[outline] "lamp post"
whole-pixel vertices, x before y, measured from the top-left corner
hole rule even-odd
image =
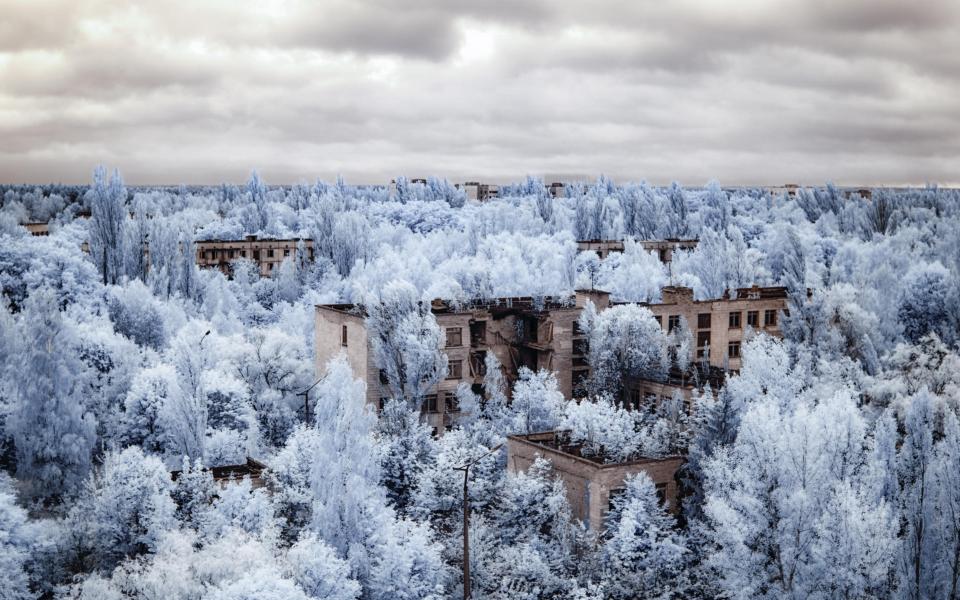
[[[207,330],[203,335],[200,340],[198,344],[198,347],[202,347],[202,344],[205,339],[211,332],[211,330]]]
[[[324,375],[307,388],[301,392],[297,392],[296,395],[302,395],[304,398],[304,417],[305,421],[309,426],[309,410],[308,393],[321,382],[325,379],[326,375]]]
[[[464,475],[463,488],[463,599],[468,600],[471,596],[470,569],[469,564],[469,514],[470,508],[468,490],[468,480],[470,468],[474,466],[483,459],[497,451],[504,445],[499,444],[482,455],[458,467],[454,467],[455,470],[463,471]]]

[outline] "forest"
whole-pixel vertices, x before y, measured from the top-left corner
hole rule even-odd
[[[254,171],[244,186],[126,187],[119,172],[96,168],[90,185],[0,185],[0,599],[363,600],[462,598],[464,464],[471,461],[469,559],[474,599],[782,598],[960,599],[960,191],[940,188],[877,188],[866,199],[829,184],[780,194],[760,189],[597,181],[567,184],[556,198],[536,176],[501,187],[499,197],[478,202],[442,177],[387,186],[321,182],[271,186]],[[592,373],[585,398],[571,399],[558,391],[555,373],[526,371],[511,382],[489,363],[481,392],[459,389],[460,419],[437,437],[420,419],[425,392],[448,372],[442,336],[429,306],[437,298],[456,306],[503,297],[569,298],[579,289],[608,290],[617,307],[584,314]],[[698,390],[688,410],[672,402],[626,411],[616,393],[623,375],[687,366],[690,339],[660,330],[645,304],[658,302],[664,285],[690,287],[698,300],[755,285],[784,287],[783,338],[752,334],[742,349],[742,369]],[[574,518],[562,483],[546,459],[517,474],[506,469],[506,435],[561,429],[611,460],[680,454],[680,506],[662,506],[650,477],[631,477],[596,531]],[[314,306],[348,302],[365,307],[375,360],[385,372],[392,398],[381,407],[368,406],[364,386],[341,356],[315,372]],[[307,240],[269,277],[249,259],[236,258],[229,273],[197,267],[197,242],[248,237]],[[260,486],[247,478],[215,483],[211,468],[244,463],[249,456],[266,465]],[[698,238],[697,246],[664,263],[638,241]],[[578,252],[577,240],[625,240],[622,253]],[[32,236],[22,225],[48,222],[50,235]]]

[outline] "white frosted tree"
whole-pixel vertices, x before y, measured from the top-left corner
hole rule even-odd
[[[101,471],[93,477],[79,502],[72,507],[68,519],[73,534],[87,550],[87,558],[92,568],[108,572],[126,557],[136,556],[155,550],[163,534],[174,527],[175,506],[170,494],[172,485],[167,469],[158,458],[144,455],[139,448],[131,447],[121,452],[107,454]]]
[[[608,394],[618,399],[628,378],[641,376],[656,378],[662,376],[668,365],[667,341],[662,329],[648,308],[632,304],[613,306],[597,314],[589,330],[589,361],[592,369],[591,386],[595,394]]]
[[[428,527],[414,522],[398,519],[387,503],[385,490],[379,485],[380,467],[373,433],[376,417],[366,404],[363,381],[355,380],[345,358],[341,355],[327,364],[326,377],[318,386],[316,416],[317,437],[312,464],[311,485],[314,499],[311,529],[350,564],[352,576],[364,586],[365,597],[381,600],[398,597],[429,598],[442,592],[446,574],[438,545],[432,541]]]
[[[385,285],[376,299],[366,303],[367,316],[366,323],[374,355],[374,361],[386,376],[390,393],[396,398],[405,400],[413,409],[418,410],[423,397],[435,384],[447,375],[447,358],[443,350],[446,341],[428,304],[418,301],[416,289],[406,281],[394,281]]]
[[[207,335],[199,324],[184,327],[172,341],[167,353],[168,358],[175,370],[177,377],[177,387],[164,399],[159,416],[162,422],[170,451],[177,456],[186,456],[193,460],[204,457],[204,445],[208,418],[207,395],[205,375],[210,366],[201,345]]]
[[[10,356],[5,375],[12,383],[13,397],[6,426],[15,443],[17,474],[31,495],[51,497],[75,490],[89,471],[96,438],[96,424],[93,415],[86,411],[82,394],[82,364],[74,354],[64,350],[73,346],[75,334],[58,309],[56,295],[48,289],[33,293],[26,302],[18,327],[3,333],[7,336],[19,336],[17,351]]]
[[[350,567],[346,562],[339,558],[331,547],[315,534],[307,532],[292,546],[287,554],[287,561],[294,580],[310,597],[320,600],[354,600],[360,597],[361,589],[360,584],[350,576]]]
[[[90,201],[91,217],[89,223],[89,235],[90,255],[100,271],[104,285],[118,283],[125,272],[125,223],[127,219],[127,193],[119,173],[115,170],[108,183],[106,171],[102,166],[98,166],[93,173],[93,184],[90,190]]]
[[[505,434],[521,433],[525,434],[556,429],[561,420],[565,403],[564,397],[558,386],[556,376],[551,372],[543,370],[536,372],[521,366],[518,379],[514,384],[512,397],[506,417]]]
[[[4,473],[0,473],[0,582],[0,600],[26,600],[36,597],[29,589],[29,578],[25,568],[30,555],[32,539],[29,530],[26,511],[16,504],[16,497],[12,480]]]
[[[706,540],[711,546],[706,559],[728,594],[745,597],[771,598],[816,596],[841,597],[886,596],[897,552],[897,530],[889,505],[874,496],[872,486],[865,485],[866,425],[848,392],[839,392],[812,406],[797,399],[790,408],[781,408],[774,398],[756,399],[743,416],[736,441],[728,448],[719,448],[705,466],[705,490]],[[829,569],[831,577],[822,576]]]
[[[621,495],[613,501],[613,506],[606,516],[607,536],[602,546],[604,583],[609,587],[611,598],[626,599],[641,597],[657,597],[666,592],[682,596],[685,577],[687,547],[683,535],[678,531],[675,520],[660,504],[654,484],[646,473],[641,472],[627,478]]]

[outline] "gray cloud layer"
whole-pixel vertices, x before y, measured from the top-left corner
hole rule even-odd
[[[0,181],[86,181],[95,162],[116,166],[134,183],[211,183],[242,180],[254,166],[271,182],[285,182],[344,174],[350,181],[385,181],[396,174],[503,179],[530,173],[553,175],[606,174],[619,178],[699,184],[714,176],[728,184],[821,183],[960,183],[960,7],[955,0],[711,0],[551,2],[544,1],[388,0],[128,2],[101,0],[0,0]]]

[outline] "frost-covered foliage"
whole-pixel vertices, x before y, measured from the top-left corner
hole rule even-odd
[[[592,390],[598,394],[607,394],[618,398],[622,392],[625,380],[632,377],[646,377],[656,379],[665,372],[669,365],[669,356],[667,350],[667,340],[662,328],[648,308],[634,304],[626,304],[612,307],[597,314],[594,310],[585,311],[581,319],[581,328],[589,334],[589,359],[592,370]]]
[[[328,183],[271,186],[255,171],[242,186],[137,188],[99,168],[90,186],[3,186],[0,203],[0,598],[303,598],[362,599],[458,597],[462,581],[465,464],[473,593],[477,598],[953,598],[960,587],[960,424],[960,194],[950,189],[875,190],[867,201],[831,185],[777,197],[760,190],[615,182],[605,177],[550,190],[535,176],[501,188],[500,197],[478,202],[441,177],[421,183],[398,177],[394,188]],[[499,297],[570,298],[580,288],[609,291],[614,307],[585,306],[578,327],[592,373],[575,400],[563,397],[560,373],[527,369],[530,348],[484,357],[482,380],[463,381],[456,393],[461,413],[445,416],[443,436],[433,437],[419,406],[447,374],[446,340],[431,309],[437,298],[454,307]],[[692,361],[695,330],[684,319],[667,334],[646,308],[668,284],[692,287],[697,300],[717,299],[735,287],[785,286],[784,340],[745,331],[739,372],[705,381]],[[603,531],[589,531],[574,517],[584,498],[569,498],[560,473],[541,459],[520,473],[507,468],[506,437],[548,430],[595,464],[671,456],[684,457],[679,501],[663,508],[647,476],[628,477],[609,505]],[[353,303],[367,316],[370,359],[383,373],[384,406],[373,407],[347,358],[314,365],[314,304]],[[302,240],[268,278],[249,257],[234,259],[228,274],[196,267],[197,242],[247,237]],[[637,402],[623,393],[641,378],[666,382],[676,375],[692,392]],[[245,464],[249,456],[269,466],[259,477],[214,481],[212,467]],[[674,251],[668,264],[642,245],[643,240],[698,239],[696,249]],[[622,240],[623,252],[578,252],[576,241],[590,239]],[[49,236],[31,237],[20,224],[48,220]],[[568,369],[570,347],[555,349],[553,369]]]

